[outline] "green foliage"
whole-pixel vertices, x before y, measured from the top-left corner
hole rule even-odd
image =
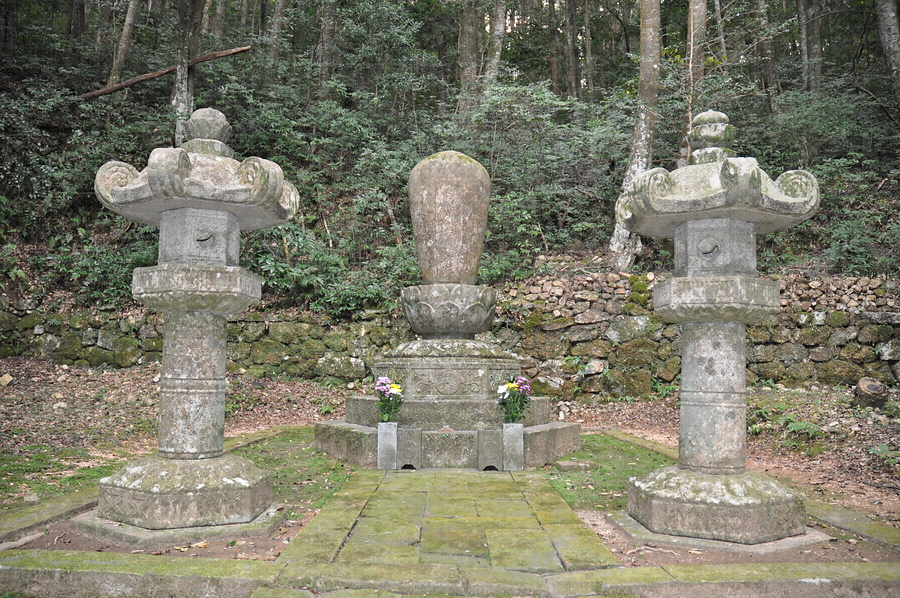
[[[869,453],[878,457],[891,467],[900,464],[900,450],[892,449],[889,445],[882,443],[869,449]]]
[[[627,494],[625,490],[631,477],[642,477],[659,468],[675,464],[672,460],[660,454],[604,434],[583,434],[579,451],[573,454],[570,458],[590,461],[598,465],[585,471],[562,472],[555,468],[544,468],[542,473],[573,509],[623,510],[627,503]]]
[[[249,395],[238,392],[230,392],[226,394],[225,416],[228,417],[238,413],[247,412],[251,411],[262,404],[262,400],[258,394]]]
[[[653,394],[661,399],[665,399],[677,393],[680,389],[679,385],[672,383],[667,383],[657,378],[653,378],[651,381],[651,387],[653,391]]]
[[[63,288],[73,293],[78,305],[121,305],[131,300],[131,281],[133,268],[150,266],[156,263],[158,252],[157,233],[153,227],[139,227],[134,229],[120,217],[114,217],[105,224],[109,227],[103,235],[94,235],[80,227],[71,233],[63,233],[53,238],[51,246],[56,251],[46,255],[34,256],[31,261],[39,273],[39,280],[44,287]],[[94,231],[101,232],[99,225]]]

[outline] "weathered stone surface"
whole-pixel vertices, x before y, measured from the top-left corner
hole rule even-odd
[[[361,380],[367,376],[367,369],[365,364],[361,359],[328,353],[317,360],[315,368],[316,375],[319,377],[325,377],[338,378],[346,380]]]
[[[248,460],[234,455],[227,455],[216,459],[182,460],[151,456],[130,464],[113,475],[102,480],[98,508],[101,517],[149,529],[163,529],[250,522],[271,503],[271,490],[267,475]]]
[[[154,267],[135,269],[132,284],[135,298],[152,309],[163,311],[177,310],[184,311],[206,311],[228,315],[240,312],[259,300],[261,293],[261,278],[239,267],[227,266],[207,266],[172,264],[161,264]]]
[[[477,334],[489,329],[493,320],[496,300],[496,292],[492,287],[464,284],[429,284],[404,288],[401,292],[402,305],[407,318],[413,330],[426,338],[473,338]]]
[[[491,185],[488,173],[478,162],[458,152],[446,151],[429,156],[417,164],[410,174],[409,185],[410,212],[419,263],[425,284],[452,283],[475,285],[486,228]]]
[[[879,344],[875,349],[876,352],[881,359],[887,361],[896,361],[900,360],[900,338],[896,338],[887,342]]]
[[[856,363],[867,363],[875,361],[877,357],[875,350],[871,347],[855,343],[849,343],[840,350],[839,357],[844,360]]]
[[[747,324],[760,323],[765,317],[779,310],[778,284],[772,281],[748,278],[743,276],[720,276],[697,278],[673,278],[662,282],[653,289],[654,311],[667,322],[685,322],[712,321],[735,322]]]
[[[134,270],[132,286],[135,298],[149,307],[166,313],[159,401],[159,454],[124,468],[100,484],[100,516],[139,527],[162,529],[250,522],[268,506],[272,496],[268,477],[244,458],[223,455],[227,317],[242,311],[261,297],[261,279],[239,267],[240,231],[267,227],[291,218],[300,198],[276,164],[254,157],[239,163],[232,159],[233,151],[224,144],[232,129],[220,112],[210,109],[197,110],[185,126],[190,138],[183,147],[154,149],[143,173],[120,161],[102,165],[95,178],[95,192],[106,206],[127,218],[160,226],[159,266]],[[127,336],[110,343],[107,330],[100,329],[96,339],[96,351],[112,350],[120,366],[131,365],[141,357],[137,339]],[[142,322],[120,321],[120,330],[139,329]],[[259,361],[272,362],[272,356],[256,354]]]
[[[159,226],[163,212],[184,208],[208,209],[229,212],[238,218],[242,230],[253,230],[276,225],[291,217],[299,205],[299,196],[294,186],[285,181],[280,167],[274,163],[260,158],[249,158],[240,163],[226,156],[191,153],[185,148],[157,148],[151,153],[147,168],[141,172],[125,162],[108,162],[99,169],[95,178],[95,190],[100,201],[112,210],[132,220]]]
[[[620,366],[624,369],[628,369],[638,367],[646,367],[652,364],[656,358],[659,344],[647,338],[639,338],[623,343],[614,354],[610,356],[609,363],[615,366]]]
[[[316,448],[333,456],[364,467],[375,468],[377,464],[377,433],[376,428],[348,423],[341,421],[329,421],[325,422],[317,422],[314,429]]]
[[[629,514],[649,529],[657,533],[704,538],[746,544],[756,544],[803,533],[806,521],[802,497],[771,478],[754,472],[726,476],[706,474],[672,467],[655,471],[642,480],[632,478],[629,484]]]
[[[892,326],[888,324],[874,324],[860,327],[857,339],[859,343],[868,344],[874,344],[884,342],[891,340],[894,335],[894,330]]]
[[[505,471],[516,471],[524,469],[525,460],[524,437],[524,425],[517,423],[504,423],[502,427],[502,469]]]
[[[636,316],[634,317],[618,317],[614,318],[610,321],[609,326],[603,336],[609,341],[613,343],[622,343],[638,337],[650,335],[657,327],[649,316]]]
[[[690,166],[669,172],[661,168],[652,169],[633,179],[617,202],[616,209],[617,219],[633,232],[654,237],[671,238],[675,236],[675,227],[689,221],[725,218],[754,224],[756,233],[761,234],[789,228],[809,218],[818,209],[819,189],[814,176],[804,171],[788,171],[773,182],[753,158],[734,158],[730,150],[708,147],[694,155]],[[722,122],[727,123],[725,114],[716,113]],[[704,118],[711,113],[703,113],[694,119]],[[719,142],[726,143],[725,137],[720,137]]]
[[[666,321],[682,323],[679,467],[658,470],[643,480],[632,479],[629,488],[629,514],[655,532],[754,544],[801,533],[805,520],[801,501],[766,477],[746,473],[746,324],[760,324],[780,309],[779,286],[777,282],[756,279],[755,234],[792,226],[812,216],[818,204],[818,187],[813,175],[798,171],[783,174],[774,184],[752,158],[733,158],[733,153],[722,145],[731,135],[726,115],[711,111],[695,117],[692,141],[696,144],[690,165],[670,173],[657,168],[634,179],[617,202],[617,219],[633,232],[675,239],[675,278],[658,283],[653,292],[654,311]],[[793,342],[796,334],[779,329],[773,337],[780,346],[771,354],[755,350],[757,373],[780,360],[792,362],[791,378],[808,379],[816,373],[803,344]]]

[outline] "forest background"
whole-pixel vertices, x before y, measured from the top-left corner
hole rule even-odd
[[[405,189],[409,171],[423,157],[448,148],[466,153],[486,166],[493,182],[490,222],[479,282],[489,284],[530,276],[541,253],[615,250],[609,260],[644,270],[671,268],[671,250],[663,243],[615,236],[614,205],[625,181],[648,167],[675,168],[690,150],[682,143],[692,115],[711,108],[727,113],[737,131],[733,146],[739,156],[753,156],[771,176],[798,167],[816,174],[822,190],[822,209],[810,222],[759,240],[760,264],[770,270],[787,267],[823,272],[900,275],[900,34],[893,0],[603,0],[0,0],[0,290],[12,299],[51,310],[67,307],[120,307],[130,301],[131,269],[156,263],[158,230],[125,221],[102,207],[93,192],[94,174],[108,160],[122,160],[142,169],[153,148],[177,144],[177,126],[192,105],[222,110],[236,131],[230,144],[240,157],[255,155],[277,162],[300,191],[301,208],[293,222],[243,236],[241,264],[264,277],[267,300],[341,316],[397,300],[400,288],[419,281]],[[171,74],[132,84],[127,79],[177,65]],[[233,49],[242,51],[187,67],[197,56]],[[92,97],[89,93],[117,84],[118,91]]]

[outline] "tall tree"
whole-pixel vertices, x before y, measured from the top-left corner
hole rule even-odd
[[[216,5],[215,18],[213,19],[212,34],[215,39],[220,40],[224,37],[226,27],[228,8],[228,0],[216,0]]]
[[[583,15],[583,29],[585,64],[584,68],[585,74],[585,81],[587,88],[587,101],[593,101],[594,97],[594,92],[593,69],[594,71],[591,25],[591,4],[590,0],[584,0]]]
[[[458,45],[459,78],[461,89],[461,98],[457,108],[464,111],[473,105],[473,96],[476,89],[479,74],[478,63],[481,43],[481,30],[483,26],[483,16],[480,11],[475,0],[462,0],[460,7]]]
[[[803,80],[804,86],[808,91],[817,92],[821,90],[822,76],[822,64],[821,23],[822,13],[820,0],[797,0],[797,9],[800,33],[800,44]]]
[[[107,82],[107,86],[114,85],[119,81],[127,54],[131,45],[132,36],[141,5],[141,0],[129,0],[128,6],[119,42],[116,48],[114,59]]]
[[[276,0],[272,19],[271,32],[271,38],[270,57],[272,61],[276,61],[279,55],[280,41],[280,36],[285,24],[285,13],[291,0]]]
[[[879,34],[883,51],[890,75],[896,99],[900,105],[900,25],[898,25],[898,8],[895,0],[875,0],[875,6],[877,15]]]
[[[502,1],[497,1],[491,9],[489,16],[489,34],[484,72],[483,83],[486,87],[491,85],[497,81],[504,40],[506,32],[507,12],[506,3]]]
[[[318,29],[318,37],[315,50],[315,58],[318,69],[318,78],[320,86],[330,80],[335,70],[336,54],[336,21],[335,0],[320,0],[317,13]]]
[[[205,0],[179,0],[178,5],[179,26],[176,69],[172,105],[175,113],[176,125],[175,145],[180,146],[184,140],[184,125],[193,110],[194,100],[194,67],[190,67],[190,62],[197,54],[200,39]]]
[[[578,35],[576,13],[576,0],[565,0],[565,37],[566,59],[566,78],[568,95],[575,98],[579,97],[580,93],[580,73],[577,41]]]
[[[780,88],[780,84],[776,68],[774,53],[774,42],[771,34],[766,0],[757,0],[758,24],[762,37],[759,41],[759,50],[763,64],[763,86],[766,93],[770,112],[774,112],[775,106],[774,97],[778,92]]]
[[[631,150],[622,186],[623,191],[637,175],[651,168],[653,153],[653,141],[659,92],[661,44],[661,7],[660,0],[641,0],[640,17],[641,34],[640,41],[641,54],[638,90],[640,110],[635,126]],[[609,245],[609,249],[615,259],[617,267],[623,270],[630,267],[642,248],[640,236],[629,232],[617,220]]]
[[[18,0],[0,0],[0,49],[7,52],[15,49],[17,45],[18,33],[17,19],[18,7]]]
[[[682,138],[676,163],[678,168],[687,166],[690,154],[689,137],[697,95],[697,88],[704,75],[704,53],[706,42],[706,30],[708,6],[706,0],[689,0],[687,28],[687,45],[686,49],[687,65],[687,75],[685,99],[686,105],[682,130]]]

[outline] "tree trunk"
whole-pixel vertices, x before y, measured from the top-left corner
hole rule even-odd
[[[653,141],[659,90],[661,42],[661,15],[660,0],[642,0],[640,20],[641,38],[640,37],[641,56],[638,93],[641,109],[635,125],[632,147],[622,186],[624,191],[638,174],[650,169],[653,155]],[[624,270],[630,268],[642,248],[640,236],[629,232],[617,221],[609,245],[609,250],[615,259],[617,268]]]
[[[176,124],[175,145],[180,147],[184,140],[184,129],[185,123],[193,110],[194,74],[194,68],[190,64],[191,60],[196,56],[199,45],[205,0],[181,0],[178,4],[179,22],[177,57],[172,104],[175,114]]]
[[[201,35],[204,35],[210,31],[211,29],[210,23],[212,18],[213,12],[213,4],[214,0],[205,0],[205,4],[203,13],[201,29]]]
[[[895,0],[874,0],[878,23],[879,34],[883,51],[890,75],[897,102],[900,104],[900,25],[898,25],[898,9]]]
[[[808,15],[808,0],[797,0],[797,10],[800,38],[801,72],[804,89],[810,89],[810,79],[809,56],[808,52],[809,46]]]
[[[259,14],[258,33],[260,36],[264,35],[267,9],[268,4],[268,0],[260,0],[259,3]]]
[[[505,2],[499,1],[492,7],[489,17],[490,27],[483,83],[485,87],[489,87],[497,81],[499,72],[499,67],[506,31],[507,11]]]
[[[809,63],[809,91],[814,92],[820,92],[822,84],[823,54],[821,39],[821,30],[822,12],[820,0],[808,0],[807,7],[808,12],[807,17],[807,35],[808,47],[807,52]]]
[[[71,6],[71,15],[70,20],[69,33],[73,38],[77,38],[83,35],[86,29],[86,22],[85,18],[86,6],[85,0],[73,0]]]
[[[212,29],[212,35],[216,40],[220,40],[225,36],[228,8],[228,0],[216,0],[216,11]]]
[[[563,55],[560,42],[560,33],[558,21],[555,8],[555,0],[552,0],[547,3],[549,22],[550,35],[552,39],[552,54],[550,59],[551,75],[551,84],[554,91],[557,95],[561,95],[561,88],[564,86],[560,84],[560,65],[559,58]]]
[[[335,39],[336,25],[335,0],[324,0],[319,4],[318,17],[319,34],[316,49],[316,60],[318,67],[318,77],[320,86],[329,81],[334,71],[335,65]]]
[[[687,59],[686,108],[682,130],[682,140],[680,145],[676,164],[678,168],[687,166],[690,155],[689,137],[693,112],[697,98],[697,86],[704,75],[704,49],[706,42],[706,17],[708,9],[706,0],[689,0],[686,55]]]
[[[587,101],[593,101],[594,97],[593,64],[592,41],[591,30],[591,11],[590,0],[584,0],[584,15],[583,13],[584,41],[585,67],[585,79],[587,87]]]
[[[270,57],[273,62],[278,59],[279,53],[280,36],[284,26],[284,15],[289,4],[290,0],[276,0],[275,6],[272,19],[271,34],[271,40]]]
[[[721,54],[721,60],[726,63],[727,60],[727,49],[725,40],[723,19],[721,5],[721,0],[714,0],[714,12],[716,20],[717,38]],[[758,0],[759,3],[765,4],[765,0]]]
[[[576,0],[565,0],[565,29],[567,80],[568,95],[574,98],[578,98],[580,94],[580,74],[578,52],[576,40],[578,32],[576,26]]]
[[[458,106],[459,111],[464,111],[473,106],[473,96],[476,90],[478,79],[478,60],[481,35],[480,14],[475,0],[462,0],[460,8],[458,46],[458,59],[460,71],[459,79],[461,95]]]
[[[249,0],[241,0],[240,15],[240,25],[242,31],[246,29],[247,25],[247,19],[249,7]]]
[[[0,31],[0,48],[5,52],[9,52],[15,50],[17,46],[17,24],[18,0],[0,0]]]
[[[130,0],[128,6],[122,31],[116,51],[108,79],[107,86],[113,85],[119,81],[125,60],[127,56],[131,43],[132,35],[141,5],[141,0]]]
[[[767,95],[768,108],[771,113],[775,113],[775,105],[774,98],[780,90],[780,84],[774,58],[774,42],[769,31],[769,21],[767,11],[767,0],[757,0],[757,6],[759,27],[763,37],[759,40],[759,48],[762,59],[764,69],[763,84],[764,89]]]

